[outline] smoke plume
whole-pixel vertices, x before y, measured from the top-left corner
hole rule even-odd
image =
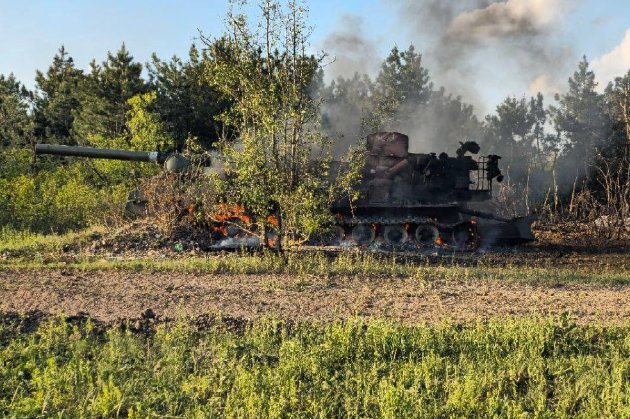
[[[575,54],[558,40],[564,17],[576,4],[567,0],[510,0],[506,1],[478,0],[395,0],[401,27],[407,28],[411,42],[424,44],[425,57],[436,84],[445,86],[448,91],[461,96],[475,107],[478,115],[492,110],[494,103],[486,103],[480,94],[480,89],[492,89],[494,83],[505,83],[514,86],[531,86],[537,80],[545,80],[547,85],[558,85],[557,75],[564,79],[570,68],[577,60]],[[508,93],[515,95],[524,94],[526,88]]]
[[[374,40],[369,40],[363,29],[363,21],[361,17],[353,15],[343,15],[338,24],[338,29],[329,34],[326,38],[323,43],[324,50],[330,55],[331,61],[326,67],[326,76],[330,81],[340,76],[351,77],[356,73],[364,74],[365,73],[370,74],[374,72],[378,66],[379,60]]]
[[[556,22],[560,19],[564,6],[564,0],[510,0],[506,2],[493,3],[483,8],[465,11],[456,16],[450,23],[447,29],[447,35],[452,40],[458,40],[462,42],[476,42],[491,39],[511,37],[529,37],[536,36],[548,30]]]

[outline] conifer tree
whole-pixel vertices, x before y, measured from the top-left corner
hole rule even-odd
[[[569,81],[569,89],[564,95],[555,95],[559,105],[551,107],[551,115],[556,129],[561,133],[564,149],[562,158],[566,166],[576,168],[568,171],[573,172],[572,177],[585,175],[587,171],[587,166],[610,134],[609,123],[604,107],[603,96],[596,91],[597,85],[594,72],[590,70],[588,60],[584,56],[577,69]]]
[[[75,67],[73,59],[68,54],[63,44],[54,58],[51,65],[45,74],[38,70],[36,74],[36,87],[38,94],[35,103],[36,134],[41,140],[57,142],[64,144],[71,144],[75,141],[72,137],[74,118],[74,113],[78,111],[80,105],[78,97],[78,90],[83,78],[83,72]]]
[[[91,72],[86,77],[82,85],[80,99],[81,107],[76,116],[75,130],[81,141],[89,141],[90,135],[97,135],[105,138],[130,137],[126,126],[127,115],[131,107],[128,102],[131,98],[148,90],[145,82],[142,78],[142,64],[136,62],[123,44],[116,54],[108,53],[107,60],[99,66],[94,60],[91,64]]]
[[[372,124],[375,128],[390,125],[395,125],[401,115],[407,115],[411,109],[427,103],[431,95],[433,85],[430,80],[428,70],[424,68],[421,55],[416,52],[414,46],[410,45],[406,51],[400,51],[396,46],[392,49],[389,55],[383,63],[374,85],[374,115]]]
[[[32,122],[29,112],[29,107],[32,100],[32,94],[19,82],[15,78],[12,73],[8,76],[0,75],[0,148],[4,148],[12,146],[23,146],[27,144],[32,130]]]
[[[216,89],[208,84],[204,72],[209,57],[205,51],[200,52],[193,43],[189,51],[188,61],[183,61],[177,57],[173,57],[169,62],[162,61],[154,54],[152,58],[152,62],[148,69],[150,78],[150,85],[157,93],[155,104],[156,111],[161,115],[175,140],[177,148],[181,148],[188,137],[195,137],[200,145],[207,149],[211,147],[221,135],[224,127],[217,117],[226,110],[227,102]]]

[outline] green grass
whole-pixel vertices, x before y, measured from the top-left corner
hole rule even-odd
[[[32,259],[36,257],[40,257],[44,254],[53,254],[57,255],[63,252],[67,246],[80,246],[90,242],[91,238],[94,234],[103,234],[105,229],[101,227],[96,227],[78,232],[73,232],[60,235],[53,234],[47,235],[34,233],[22,230],[16,230],[4,227],[0,231],[0,254],[5,254],[12,258],[21,259]]]
[[[21,333],[8,326],[0,326],[0,416],[127,417],[424,417],[519,416],[554,417],[627,417],[630,413],[630,325],[618,327],[577,326],[566,319],[507,319],[464,326],[445,325],[408,327],[382,322],[284,325],[273,321],[262,321],[246,328],[244,333],[234,333],[219,325],[199,333],[183,322],[167,326],[161,325],[151,338],[111,329],[102,336],[55,319],[31,333]]]
[[[62,269],[83,272],[113,270],[127,272],[172,272],[202,274],[285,274],[295,276],[315,276],[328,278],[345,277],[362,277],[375,279],[390,278],[412,278],[422,280],[493,280],[523,282],[533,284],[561,285],[575,283],[592,283],[622,285],[630,285],[630,271],[622,267],[609,266],[567,269],[555,267],[501,266],[486,265],[466,266],[449,263],[448,259],[442,264],[437,265],[433,263],[410,260],[395,256],[377,256],[367,253],[354,253],[348,252],[333,256],[317,253],[289,253],[283,256],[273,254],[257,255],[236,254],[202,257],[190,257],[175,259],[100,260],[92,258],[79,259],[73,262],[30,260],[14,260],[0,261],[0,269]]]
[[[283,256],[272,253],[261,254],[235,253],[223,255],[210,254],[205,257],[179,256],[174,259],[146,258],[127,260],[106,259],[96,256],[87,256],[64,251],[68,248],[76,249],[88,246],[95,234],[102,235],[105,231],[99,227],[80,232],[61,235],[40,235],[9,230],[0,230],[0,269],[58,269],[82,271],[95,271],[112,270],[134,272],[175,272],[205,274],[285,274],[295,276],[341,277],[392,278],[411,278],[423,280],[493,280],[558,285],[577,283],[592,283],[622,285],[630,285],[630,270],[624,262],[614,265],[595,265],[570,268],[554,266],[542,266],[533,257],[531,267],[524,264],[499,266],[491,259],[485,263],[483,257],[477,258],[475,266],[467,266],[462,260],[475,260],[473,256],[453,253],[451,258],[446,252],[438,261],[420,257],[407,258],[400,254],[383,254],[367,252],[347,251],[334,255],[317,252],[288,252]],[[505,261],[509,262],[509,255],[505,255]]]

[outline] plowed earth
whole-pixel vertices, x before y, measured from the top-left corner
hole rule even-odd
[[[255,319],[263,317],[291,320],[333,320],[354,317],[384,318],[410,324],[420,322],[435,323],[443,321],[462,322],[509,316],[554,315],[569,313],[580,323],[591,322],[618,324],[630,320],[630,286],[621,286],[583,283],[566,285],[539,285],[493,280],[439,280],[347,278],[292,277],[288,275],[223,275],[106,271],[79,272],[48,269],[39,270],[1,269],[0,274],[0,312],[24,313],[33,311],[70,316],[85,313],[100,321],[114,323],[122,319],[136,319],[148,311],[165,320],[185,316],[198,316],[210,313],[241,319]]]

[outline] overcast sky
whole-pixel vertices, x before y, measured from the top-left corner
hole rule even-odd
[[[484,112],[491,110],[506,95],[524,96],[539,90],[551,94],[562,89],[581,56],[586,55],[602,81],[607,81],[630,69],[630,0],[363,0],[314,0],[309,2],[310,20],[314,28],[313,49],[327,49],[337,60],[327,68],[329,75],[350,74],[356,70],[375,73],[378,63],[393,45],[404,47],[413,42],[426,57],[426,62],[434,80],[473,103]],[[36,69],[46,69],[62,43],[80,68],[87,68],[92,58],[102,62],[108,51],[116,51],[124,41],[136,60],[145,63],[155,51],[162,59],[175,55],[184,56],[200,30],[211,36],[219,36],[223,29],[223,19],[228,1],[214,0],[126,0],[90,1],[68,0],[38,0],[18,1],[0,0],[0,74],[14,73],[19,80],[32,87]]]

